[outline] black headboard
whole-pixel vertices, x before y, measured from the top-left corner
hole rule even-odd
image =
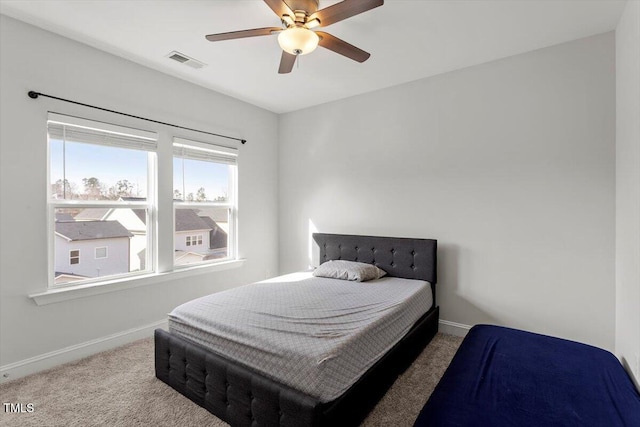
[[[373,264],[386,271],[389,276],[430,281],[434,292],[437,279],[437,241],[432,239],[421,239],[366,236],[314,233],[313,237],[320,249],[320,264],[332,260],[347,260]]]

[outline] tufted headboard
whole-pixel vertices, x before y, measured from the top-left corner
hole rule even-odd
[[[400,238],[314,233],[313,238],[319,246],[320,264],[332,260],[345,260],[362,262],[376,265],[387,272],[388,276],[412,279],[425,280],[430,282],[435,295],[435,286],[437,279],[437,241],[432,239]]]

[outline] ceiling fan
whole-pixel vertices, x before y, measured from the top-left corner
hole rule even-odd
[[[241,38],[270,35],[278,33],[278,42],[283,51],[278,72],[282,74],[291,72],[296,59],[300,55],[305,55],[312,52],[318,45],[359,62],[364,62],[369,58],[370,54],[336,37],[324,32],[311,30],[317,27],[324,27],[383,5],[384,0],[345,0],[323,9],[318,10],[320,0],[263,0],[282,21],[282,27],[269,27],[207,35],[206,39],[210,41],[218,41]]]

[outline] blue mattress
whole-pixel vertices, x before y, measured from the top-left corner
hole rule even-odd
[[[616,357],[605,350],[575,342],[498,326],[479,325],[472,328],[416,421],[415,426],[519,426],[640,426],[640,395]]]

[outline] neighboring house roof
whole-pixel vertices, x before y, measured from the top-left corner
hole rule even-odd
[[[218,209],[201,209],[177,208],[175,214],[175,232],[202,230],[214,230],[219,229],[220,232],[224,232],[211,217],[217,214],[221,217],[217,221],[227,222],[226,211]],[[109,212],[110,208],[85,208],[72,219],[85,222],[90,221],[99,221],[104,219]],[[140,220],[144,224],[146,224],[147,215],[145,209],[133,208],[132,211]],[[136,197],[121,197],[121,201],[137,202],[146,200],[146,198]],[[199,212],[207,216],[198,216]]]
[[[73,222],[55,222],[55,229],[56,233],[61,235],[71,241],[102,239],[110,238],[133,237],[133,234],[128,231],[124,226],[117,221],[75,221]]]
[[[197,214],[195,210],[191,209],[175,209],[175,231],[179,232],[181,231],[204,230],[210,230],[213,228]]]
[[[195,258],[201,261],[206,261],[214,259],[219,259],[225,257],[226,253],[221,254],[216,252],[212,253],[202,253],[194,252],[190,251],[176,250],[174,254],[174,262],[178,263],[186,258]]]
[[[206,224],[210,227],[208,228],[214,229],[219,228],[218,224],[211,218],[207,216],[200,216],[200,217],[204,222]]]
[[[146,210],[144,209],[132,209],[133,213],[139,218],[142,223],[146,225],[146,217],[147,219]]]
[[[57,278],[61,276],[72,277],[81,279],[82,278],[88,278],[88,276],[84,276],[72,273],[60,272],[55,271],[55,278]]]
[[[176,209],[175,218],[176,222],[175,227],[175,231],[211,230],[219,226],[214,222],[212,227],[209,222],[204,220],[204,217],[199,217],[194,209]],[[142,223],[146,224],[146,211],[143,209],[132,209],[135,215],[139,218]]]
[[[86,208],[81,210],[78,214],[75,215],[75,220],[80,220],[84,221],[89,220],[102,220],[107,214],[110,210],[110,208]]]
[[[176,250],[174,253],[174,261],[178,261],[186,257],[193,257],[198,258],[201,260],[206,260],[206,254],[203,254],[195,252],[190,251]]]
[[[74,220],[73,216],[67,213],[56,213],[55,216],[55,220],[56,222],[61,221],[74,221]]]
[[[219,227],[214,220],[206,216],[199,216],[200,209],[177,208],[175,214],[175,231],[179,232],[182,231],[207,230],[214,230]],[[144,225],[146,223],[146,209],[131,209]],[[136,197],[121,197],[121,200],[126,201],[146,201],[146,198]],[[222,213],[225,217],[225,221],[227,213],[223,211]],[[206,215],[210,215],[208,211]]]
[[[198,214],[202,217],[206,216],[212,218],[216,222],[226,223],[229,221],[228,216],[228,210],[224,208],[223,209],[219,208],[204,208],[200,209],[195,209]]]
[[[89,278],[86,276],[82,276],[69,273],[64,273],[56,272],[55,279],[55,284],[63,284],[75,282]]]
[[[228,237],[226,232],[211,218],[207,216],[201,216],[200,218],[211,227],[210,236],[210,248],[213,249],[226,248],[228,245]]]

